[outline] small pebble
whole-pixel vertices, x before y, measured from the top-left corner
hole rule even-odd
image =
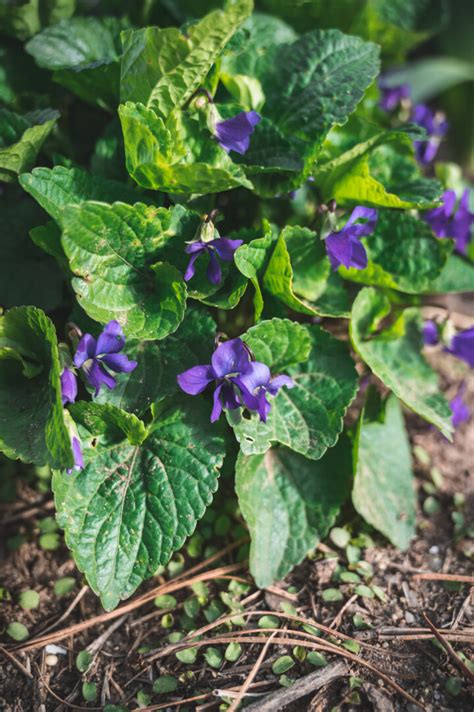
[[[439,547],[436,545],[430,546],[429,553],[434,554],[438,554],[439,552]]]
[[[58,658],[56,655],[50,654],[45,657],[45,664],[52,667],[56,665],[58,662]]]
[[[49,644],[45,647],[46,653],[51,654],[57,654],[66,655],[67,651],[64,647],[58,646],[54,644]]]
[[[407,624],[411,624],[415,622],[415,618],[413,614],[408,611],[405,614],[405,620]]]

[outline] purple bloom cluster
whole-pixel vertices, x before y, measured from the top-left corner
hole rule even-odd
[[[411,90],[410,85],[405,83],[400,85],[389,85],[387,77],[380,77],[378,84],[379,88],[382,94],[379,104],[381,109],[388,112],[396,109],[402,102],[402,101],[410,98]]]
[[[99,393],[101,386],[104,385],[112,390],[117,384],[116,380],[109,371],[117,373],[123,372],[128,373],[134,370],[137,365],[137,361],[130,361],[126,355],[119,353],[125,345],[125,339],[120,324],[115,320],[111,320],[104,328],[97,340],[90,334],[84,334],[78,343],[74,360],[74,365],[78,368],[82,368],[91,386],[95,388],[95,396]]]
[[[228,262],[232,261],[237,248],[243,244],[243,240],[234,240],[224,237],[220,237],[210,241],[198,240],[191,243],[186,247],[186,253],[191,255],[187,268],[184,275],[184,280],[188,281],[195,275],[195,263],[199,256],[206,253],[209,255],[209,262],[207,270],[207,275],[209,280],[212,284],[217,285],[221,282],[222,276],[220,265],[216,255],[222,260]]]
[[[357,269],[363,269],[367,266],[368,260],[365,248],[359,239],[370,234],[374,231],[377,220],[377,210],[372,208],[368,208],[361,206],[357,206],[353,211],[349,219],[343,228],[337,232],[331,232],[325,240],[326,249],[329,259],[334,270],[338,269],[342,265],[347,268],[353,267]],[[362,219],[366,222],[354,224]]]
[[[414,142],[416,156],[418,161],[425,165],[431,163],[434,159],[437,153],[442,139],[447,132],[449,125],[443,113],[434,111],[424,104],[418,104],[413,107],[411,118],[414,122],[426,130],[428,139]]]
[[[261,117],[257,112],[253,111],[247,112],[243,111],[233,117],[216,123],[215,130],[215,135],[220,146],[227,152],[234,151],[242,155],[248,150],[250,142],[250,137],[253,132],[255,127],[260,122]]]
[[[117,384],[116,380],[108,371],[129,373],[135,369],[137,362],[129,360],[125,354],[119,353],[125,345],[125,338],[119,323],[113,319],[104,328],[97,340],[90,334],[84,334],[77,345],[76,353],[73,360],[74,366],[82,369],[90,385],[95,388],[95,395],[98,395],[102,384],[112,390]],[[77,376],[72,369],[65,367],[60,377],[62,404],[74,403],[77,396]],[[80,442],[77,436],[73,434],[71,442],[74,459],[74,469],[81,470],[84,466]],[[72,472],[71,468],[68,473]]]
[[[252,360],[249,349],[240,338],[236,338],[219,345],[214,352],[209,365],[198,365],[187,370],[177,376],[178,384],[183,391],[190,395],[197,395],[203,392],[210,383],[214,381],[215,386],[211,416],[211,422],[218,421],[223,409],[233,410],[242,407],[258,412],[261,421],[265,422],[271,409],[271,405],[267,400],[267,395],[275,396],[283,385],[291,389],[294,385],[292,379],[284,375],[277,376],[272,378],[269,368],[265,364]]]
[[[423,217],[430,226],[437,237],[450,237],[455,239],[455,250],[464,255],[465,255],[471,238],[471,227],[474,223],[474,214],[469,211],[469,190],[465,190],[463,194],[456,211],[456,192],[451,190],[445,192],[442,196],[443,206],[424,212]]]

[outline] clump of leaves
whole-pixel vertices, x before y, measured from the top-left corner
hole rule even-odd
[[[0,46],[6,69],[0,78],[0,179],[6,204],[0,253],[0,448],[7,457],[51,472],[57,520],[80,571],[108,611],[164,566],[175,576],[185,565],[179,550],[186,542],[190,558],[205,556],[214,537],[234,536],[235,520],[228,510],[206,517],[222,476],[235,482],[239,510],[251,534],[250,567],[258,586],[266,587],[283,577],[330,532],[334,545],[345,550],[350,570],[340,576],[362,596],[385,595],[359,581],[372,575],[344,526],[334,527],[342,507],[350,497],[357,512],[395,545],[406,549],[415,530],[413,472],[402,407],[410,408],[450,438],[454,424],[465,418],[461,392],[451,407],[439,390],[437,376],[425,360],[419,295],[474,289],[469,197],[451,192],[449,171],[434,170],[446,183],[441,184],[424,164],[434,157],[448,125],[428,108],[411,106],[408,93],[382,83],[382,97],[374,83],[380,72],[380,56],[394,60],[442,24],[431,12],[428,26],[421,3],[400,2],[391,11],[351,2],[320,10],[295,7],[287,18],[285,4],[265,0],[266,14],[254,13],[251,0],[227,0],[222,7],[173,27],[154,26],[154,9],[149,7],[150,26],[140,26],[139,14],[118,1],[90,15],[74,13],[74,3],[51,3],[48,12],[37,13],[33,3],[8,3],[0,9],[1,31],[20,40]],[[361,388],[354,356],[391,392],[386,398],[369,388],[355,429],[344,428],[345,413]],[[439,322],[424,341],[469,363],[470,329],[461,335]],[[209,602],[205,589],[184,604],[188,628],[201,610],[210,623],[227,608],[238,610],[229,597]],[[62,542],[53,518],[40,522],[40,546],[53,552]],[[239,659],[240,646],[202,652],[211,668]],[[195,662],[197,647],[176,652],[181,663]],[[166,675],[156,682],[158,692],[173,691],[175,682]],[[70,591],[74,580],[63,579],[54,586],[58,596]],[[263,616],[259,627],[279,627],[279,618]],[[326,588],[325,601],[341,600],[340,589]],[[157,598],[157,607],[175,608],[174,597]],[[8,632],[19,640],[28,634],[12,623]],[[57,112],[74,105],[75,121]],[[305,658],[314,665],[326,664],[318,653]],[[279,661],[280,684],[292,684],[288,677]],[[96,691],[86,685],[83,698],[93,700]],[[193,536],[197,522],[205,516],[202,532]],[[170,613],[161,619],[164,627],[174,624]],[[81,652],[80,670],[90,665]]]

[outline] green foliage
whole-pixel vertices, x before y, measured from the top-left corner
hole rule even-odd
[[[48,110],[33,112],[24,116],[16,114],[4,108],[0,108],[0,180],[6,182],[14,182],[19,174],[30,169],[33,165],[45,140],[52,130],[59,116],[58,111]]]
[[[261,0],[255,13],[251,0],[223,0],[129,3],[117,0],[96,4],[66,0],[0,0],[0,70],[0,189],[3,208],[0,244],[0,449],[8,458],[35,465],[39,491],[47,492],[52,477],[57,515],[39,522],[38,546],[54,553],[65,541],[89,584],[110,611],[165,565],[171,577],[183,571],[186,559],[178,551],[190,535],[185,552],[195,562],[213,552],[212,536],[232,538],[236,502],[205,518],[202,531],[194,532],[217,488],[221,468],[228,493],[235,478],[241,512],[251,533],[250,566],[258,585],[267,586],[286,575],[325,536],[344,550],[350,571],[337,572],[336,581],[355,587],[355,594],[385,601],[385,593],[370,583],[373,568],[362,560],[361,539],[351,540],[351,525],[336,519],[349,496],[360,515],[398,547],[407,547],[415,526],[410,456],[399,400],[450,437],[452,415],[434,372],[423,358],[421,306],[435,293],[474,291],[474,241],[461,256],[452,239],[438,239],[437,217],[427,211],[441,206],[443,190],[455,189],[458,201],[468,184],[443,147],[444,163],[426,167],[418,163],[419,142],[429,138],[422,127],[407,123],[413,115],[406,101],[391,113],[380,109],[379,60],[404,62],[406,50],[429,37],[445,20],[445,0],[339,0]],[[209,603],[207,590],[194,588],[182,614],[168,611],[160,621],[166,631],[179,619],[185,632],[196,627],[198,614],[213,623],[225,610],[241,611],[234,590]],[[427,66],[404,65],[414,78],[414,96],[469,78],[468,66],[451,64],[427,78]],[[360,414],[359,375],[371,372],[392,392],[383,402],[371,394]],[[286,673],[295,660],[325,666],[325,657],[295,648],[293,658],[275,661],[280,685],[292,684]],[[240,659],[239,644],[201,651],[211,669]],[[377,227],[350,224],[349,216],[357,205],[377,213]],[[240,337],[238,363],[220,363],[216,348]],[[176,691],[178,681],[166,674],[154,683],[158,695]],[[55,583],[56,596],[67,595],[77,583],[69,576]],[[199,647],[178,649],[177,661],[194,664]],[[435,485],[426,488],[424,512],[436,512]],[[345,590],[326,586],[321,597],[337,605]],[[103,326],[117,321],[126,341],[103,333]],[[257,622],[260,628],[278,628],[280,619],[266,614]],[[83,682],[84,701],[96,701],[95,683]],[[85,650],[77,656],[81,672],[88,671],[92,658]],[[332,268],[337,262],[361,266],[366,251],[367,268]],[[444,233],[464,230],[462,214]],[[26,606],[38,601],[33,591],[18,598]],[[220,404],[225,412],[220,424],[209,419]],[[149,706],[150,694],[139,690],[138,706]],[[176,600],[170,596],[155,605],[176,609]],[[6,634],[29,635],[13,622]],[[11,473],[23,475],[23,465],[11,465]],[[454,327],[443,326],[445,340]],[[336,261],[335,250],[348,253]]]
[[[349,444],[343,436],[335,448],[331,448],[323,458],[315,462],[284,448],[274,448],[261,455],[246,456],[241,452],[236,465],[236,486],[240,507],[251,534],[250,569],[258,586],[264,588],[281,579],[328,533],[346,497],[352,474],[352,464]]]
[[[56,471],[53,481],[59,523],[65,530],[67,544],[73,552],[78,567],[84,572],[91,587],[101,598],[102,603],[107,610],[114,608],[120,600],[129,596],[143,580],[153,575],[157,567],[167,563],[173,552],[181,547],[210,503],[217,486],[218,470],[222,464],[224,452],[223,440],[207,421],[205,405],[196,403],[190,404],[168,404],[159,410],[159,415],[142,445],[133,445],[112,429],[104,433],[102,425],[89,422],[96,443],[87,450],[88,465],[74,478]]]

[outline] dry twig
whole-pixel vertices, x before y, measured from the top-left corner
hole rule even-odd
[[[436,627],[427,615],[423,612],[423,616],[426,622],[433,634],[449,656],[454,664],[460,669],[463,674],[471,684],[474,684],[474,675],[456,653],[450,644],[438,631]]]

